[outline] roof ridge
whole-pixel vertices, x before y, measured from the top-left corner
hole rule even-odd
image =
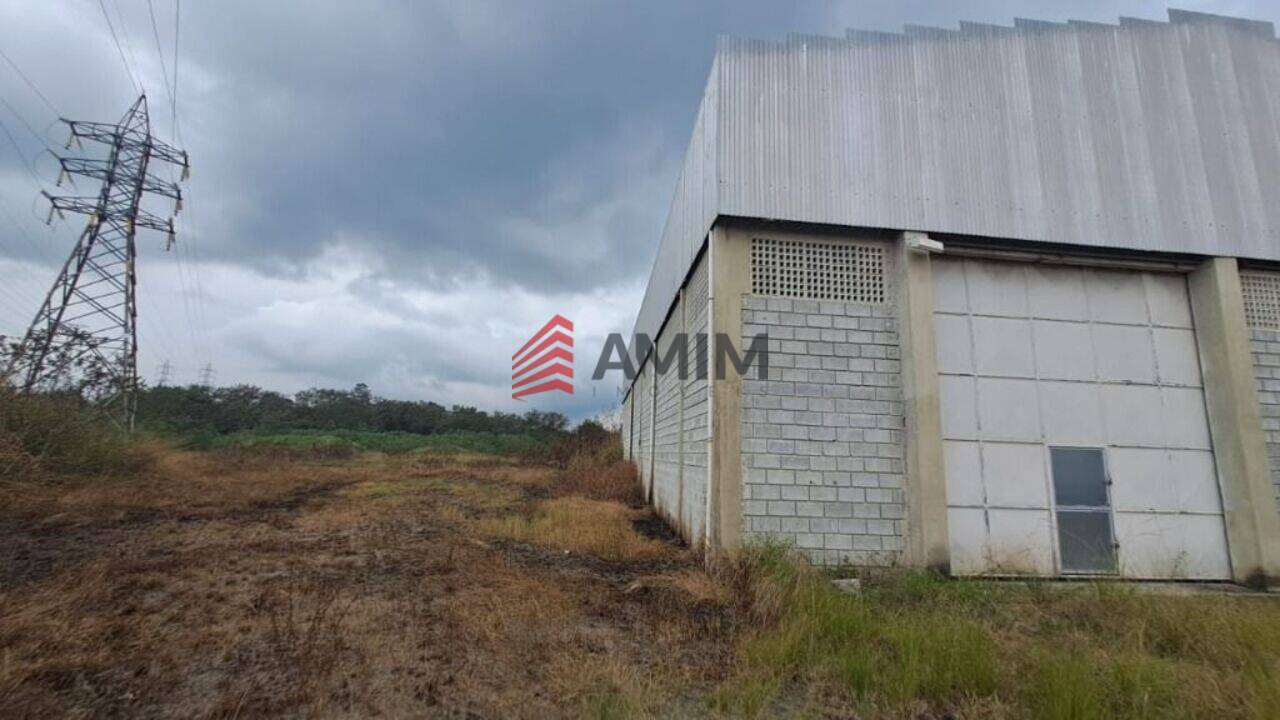
[[[1072,19],[1060,22],[1018,17],[1013,18],[1011,26],[964,20],[958,21],[958,29],[909,23],[903,25],[900,32],[847,28],[843,36],[831,36],[820,33],[790,33],[783,39],[749,38],[765,43],[764,47],[786,47],[795,43],[798,37],[804,42],[841,41],[856,46],[871,44],[945,40],[971,36],[1058,32],[1111,31],[1141,29],[1170,29],[1178,25],[1215,24],[1275,39],[1275,31],[1273,22],[1231,16],[1169,8],[1167,20],[1121,16],[1113,23]],[[721,37],[745,40],[751,36],[729,34]]]
[[[1170,24],[1221,24],[1247,31],[1262,34],[1270,38],[1275,38],[1275,30],[1272,22],[1239,17],[1169,8],[1168,15]]]
[[[903,29],[903,35],[915,38],[950,38],[960,34],[960,30],[953,30],[945,28],[912,24],[904,24]]]

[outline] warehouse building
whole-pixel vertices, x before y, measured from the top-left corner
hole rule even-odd
[[[635,331],[656,340],[625,392],[623,441],[653,504],[689,542],[714,553],[768,538],[788,542],[821,564],[929,566],[955,574],[1107,575],[1249,582],[1280,576],[1280,46],[1269,23],[1170,10],[1168,22],[1121,19],[1117,25],[1016,21],[1013,27],[961,24],[959,31],[907,26],[902,34],[851,31],[843,38],[798,36],[776,41],[723,37],[719,42]],[[769,371],[685,377],[655,369],[679,337],[721,334],[740,349],[754,336],[768,335]]]

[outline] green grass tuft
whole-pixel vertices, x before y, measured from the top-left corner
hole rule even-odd
[[[947,579],[924,572],[888,571],[863,578],[863,592],[848,595],[833,588],[829,577],[779,545],[750,548],[727,573],[742,603],[743,621],[734,670],[712,699],[717,710],[727,716],[748,717],[827,711],[835,706],[854,716],[1000,716],[1077,720],[1097,718],[1280,718],[1280,601],[1267,597],[1153,595],[1121,583],[1006,583]]]

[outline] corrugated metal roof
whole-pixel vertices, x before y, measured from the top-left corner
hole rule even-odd
[[[1280,260],[1280,47],[1270,23],[1170,10],[1168,23],[1122,18],[1118,25],[1017,20],[1013,28],[961,22],[959,31],[908,26],[902,34],[849,31],[845,38],[793,36],[777,41],[721,37],[636,330],[655,335],[711,225],[719,215],[960,234],[1104,247]]]

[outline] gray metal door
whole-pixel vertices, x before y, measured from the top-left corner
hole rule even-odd
[[[1108,487],[1109,481],[1103,449],[1090,447],[1049,447],[1053,484],[1061,569],[1067,573],[1109,574],[1116,571],[1113,523]]]

